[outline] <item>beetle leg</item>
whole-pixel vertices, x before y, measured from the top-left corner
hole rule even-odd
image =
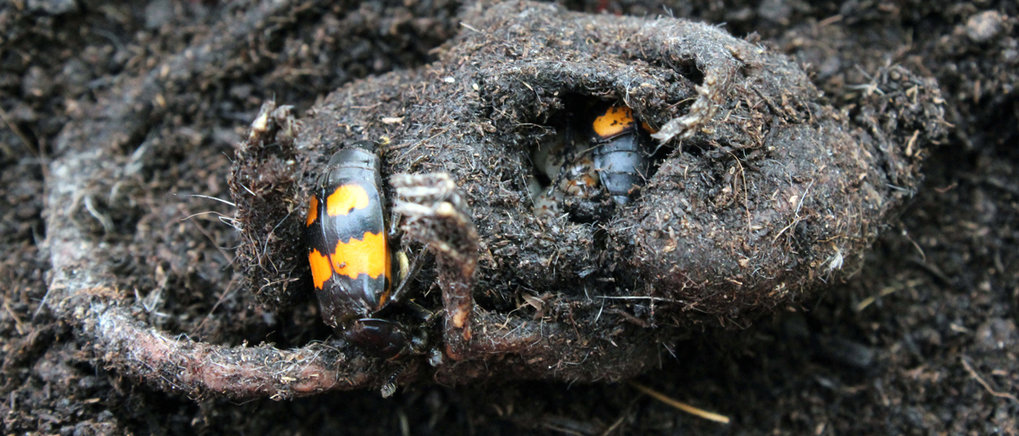
[[[403,299],[409,289],[407,285],[415,276],[420,270],[424,263],[425,252],[423,251],[417,254],[412,262],[407,265],[407,258],[405,253],[401,251],[397,255],[397,263],[399,267],[398,282],[395,289],[390,297],[390,302],[403,302]]]
[[[445,335],[446,354],[456,361],[466,356],[471,338],[471,324],[473,275],[478,261],[479,238],[473,222],[466,211],[465,203],[456,191],[456,186],[450,175],[443,173],[414,175],[403,174],[391,176],[391,183],[396,188],[397,198],[394,209],[406,218],[403,227],[407,235],[427,245],[436,257],[439,284],[442,291],[445,314]]]

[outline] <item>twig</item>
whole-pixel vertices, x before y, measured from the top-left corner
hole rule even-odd
[[[16,329],[19,335],[25,335],[23,324],[21,320],[13,310],[9,307],[9,302],[5,300],[3,304],[4,309],[7,311],[14,321]]]
[[[0,108],[0,118],[7,126],[24,144],[29,151],[38,158],[38,147],[31,142],[28,138],[13,121],[11,121],[6,111],[2,108]]]
[[[646,300],[654,302],[655,301],[673,303],[683,303],[679,300],[651,296],[641,295],[617,296],[597,295],[592,298],[607,300]]]
[[[907,282],[900,286],[889,286],[882,289],[876,296],[874,295],[868,297],[859,302],[855,307],[855,312],[861,312],[876,301],[877,298],[887,296],[900,290],[917,286],[921,284],[923,280],[917,279],[907,281]]]
[[[719,414],[707,411],[676,400],[652,389],[635,382],[628,382],[631,386],[652,397],[668,405],[695,416],[705,419],[725,424],[730,424],[730,418],[724,415]]]
[[[987,392],[996,397],[1009,399],[1016,402],[1019,402],[1019,398],[1012,394],[995,390],[982,378],[970,364],[964,356],[959,358],[966,370]]]

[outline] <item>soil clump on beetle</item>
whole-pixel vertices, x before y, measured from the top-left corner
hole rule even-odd
[[[888,7],[855,1],[835,8],[780,1],[670,6],[674,16],[725,24],[726,31],[787,55],[807,71],[801,82],[784,73],[753,98],[765,108],[728,107],[734,121],[662,154],[632,209],[601,217],[533,222],[526,178],[534,174],[533,151],[592,103],[624,102],[655,129],[690,111],[707,76],[696,66],[668,65],[678,76],[666,79],[655,64],[617,64],[609,75],[591,66],[604,59],[624,60],[616,45],[578,47],[627,19],[662,12],[656,2],[598,2],[567,4],[570,9],[602,13],[572,36],[535,40],[535,47],[485,44],[487,28],[458,18],[459,3],[264,4],[248,11],[229,5],[156,1],[150,3],[12,2],[1,9],[3,66],[0,70],[2,199],[4,306],[0,313],[4,429],[10,432],[185,432],[196,426],[207,431],[308,432],[357,429],[364,432],[515,432],[523,428],[568,433],[710,431],[719,428],[656,402],[624,383],[567,385],[553,382],[504,382],[498,378],[453,387],[418,383],[383,401],[375,391],[332,393],[283,403],[262,399],[241,404],[210,397],[197,402],[160,391],[99,363],[68,320],[46,306],[50,269],[47,180],[74,180],[74,174],[49,174],[50,160],[91,142],[120,152],[119,161],[78,163],[92,174],[125,171],[85,189],[67,217],[97,240],[116,280],[110,296],[136,302],[132,318],[193,340],[233,346],[268,343],[284,349],[330,338],[298,269],[303,250],[285,238],[287,213],[303,213],[307,186],[331,150],[299,138],[294,171],[282,159],[254,174],[284,188],[281,202],[252,206],[256,213],[237,222],[228,187],[234,150],[265,100],[291,105],[304,133],[339,141],[354,138],[387,141],[388,173],[446,170],[461,182],[489,256],[481,259],[478,305],[531,318],[583,316],[616,326],[646,323],[692,332],[636,366],[650,368],[637,381],[686,402],[729,415],[737,432],[986,432],[1015,430],[1018,412],[1016,351],[1017,252],[1016,125],[1016,6],[965,2],[937,9],[914,1]],[[823,153],[800,162],[805,168],[767,168],[753,156],[767,142],[719,143],[753,122],[808,124],[827,120],[834,125],[875,123],[852,140],[873,144],[910,144],[946,127],[948,135],[926,158],[921,186],[918,162],[864,161],[889,179],[864,185],[880,198],[879,206],[812,204],[780,194],[796,224],[755,238],[747,231],[746,217],[767,210],[745,193],[779,182],[839,196],[851,186],[775,178],[783,172],[825,173]],[[665,266],[679,264],[706,277],[726,277],[755,293],[670,294],[651,288],[639,296],[662,299],[654,305],[609,299],[607,308],[573,305],[562,294],[625,297],[641,283],[674,280]],[[822,293],[799,298],[767,292],[778,285],[755,277],[792,277],[814,284],[840,251],[858,254],[888,222],[892,227],[862,259],[849,258]],[[416,69],[433,61],[526,58],[547,42],[569,41],[582,56],[528,65],[488,62],[443,70]],[[864,213],[857,239],[834,249],[815,229]],[[721,227],[681,226],[683,207],[719,214]],[[442,97],[458,108],[480,100],[487,125],[454,118]],[[705,205],[683,206],[667,195],[680,179]],[[420,299],[439,307],[433,272],[418,276]],[[731,251],[754,252],[749,265],[768,274],[741,276]],[[927,110],[943,103],[949,125],[909,124],[934,118]],[[683,249],[700,247],[718,256],[684,264]],[[817,103],[795,101],[805,86],[824,92]],[[789,132],[790,137],[832,141],[821,126],[816,133]],[[95,136],[92,142],[75,140],[75,127]],[[917,190],[905,211],[884,204],[905,201]],[[755,162],[759,173],[740,172],[745,162]],[[641,88],[633,78],[664,85]],[[548,237],[554,224],[566,240]],[[751,237],[723,235],[736,227]],[[498,54],[455,57],[488,49]],[[746,313],[775,311],[763,320]],[[835,218],[807,212],[828,209]],[[512,359],[500,371],[511,377]],[[453,40],[461,31],[480,34]]]

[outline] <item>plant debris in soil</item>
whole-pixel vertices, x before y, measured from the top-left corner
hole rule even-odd
[[[510,378],[549,378],[519,365],[520,351],[490,357],[493,367],[450,380],[463,386],[413,385],[383,403],[374,392],[337,394],[285,403],[181,399],[159,390],[212,393],[179,385],[181,365],[143,368],[119,360],[132,350],[95,341],[103,324],[81,323],[103,312],[137,332],[180,332],[195,346],[179,356],[249,348],[286,360],[278,351],[314,343],[324,371],[375,367],[332,337],[301,287],[306,273],[286,247],[259,258],[253,247],[275,243],[256,219],[297,228],[310,180],[335,146],[350,138],[392,141],[385,153],[386,174],[449,170],[469,203],[483,245],[474,297],[479,311],[559,323],[604,353],[606,340],[634,344],[653,325],[651,359],[603,360],[551,378],[593,380],[645,371],[640,383],[700,407],[723,411],[740,431],[1005,432],[1015,429],[1016,255],[1015,120],[1015,5],[961,3],[935,8],[921,4],[812,6],[784,2],[672,5],[674,15],[727,24],[736,36],[759,32],[747,42],[711,29],[736,50],[690,51],[671,58],[668,43],[638,53],[646,13],[660,11],[656,4],[600,2],[567,6],[601,15],[573,15],[534,5],[542,19],[516,21],[497,8],[446,3],[333,5],[267,3],[256,8],[158,1],[145,5],[98,6],[82,2],[15,2],[0,8],[4,65],[0,73],[5,247],[3,331],[3,420],[9,432],[184,432],[195,424],[207,430],[258,431],[344,428],[511,432],[514,426],[577,433],[717,428],[654,402],[626,385],[504,382]],[[550,220],[534,216],[527,195],[533,150],[565,131],[572,114],[601,103],[621,103],[668,136],[672,120],[719,122],[711,131],[677,128],[633,202],[592,220],[572,212]],[[303,120],[295,142],[297,173],[267,176],[289,202],[249,209],[227,206],[230,157],[260,105],[274,95]],[[266,287],[250,286],[257,260],[291,267]],[[416,279],[419,298],[433,308],[442,307],[433,271]],[[584,301],[584,286],[602,296],[650,298],[653,304],[609,299],[607,313]],[[578,242],[550,257],[552,243],[534,234],[554,228]],[[51,269],[53,259],[97,260],[105,269]],[[90,293],[63,299],[62,276],[92,284]],[[905,203],[910,208],[871,252],[864,250]],[[530,356],[551,359],[583,348],[552,344]],[[60,246],[69,227],[89,244]],[[567,57],[548,59],[544,44],[562,44]],[[753,49],[758,43],[787,54],[799,64]],[[947,128],[947,144],[931,152],[927,145]],[[543,19],[574,32],[542,33]],[[380,102],[354,111],[346,105],[364,100]],[[860,157],[818,150],[866,150]],[[283,210],[296,213],[291,222],[272,219]],[[832,275],[821,274],[839,257],[843,263]],[[709,80],[729,91],[713,97]],[[855,236],[841,243],[824,237],[833,234]],[[921,185],[921,159],[926,156],[927,181]],[[682,26],[664,34],[697,35]],[[352,386],[376,386],[371,380],[349,380]],[[732,253],[753,254],[745,266]],[[520,42],[501,33],[535,36]],[[605,326],[624,326],[607,339]],[[751,327],[754,316],[778,310]],[[642,91],[631,83],[660,83]]]

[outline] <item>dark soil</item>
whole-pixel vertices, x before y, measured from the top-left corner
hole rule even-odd
[[[525,430],[585,434],[653,432],[1015,434],[1018,416],[1019,186],[1017,175],[1019,43],[1015,32],[1019,10],[1012,2],[978,2],[931,6],[924,2],[819,4],[785,1],[703,3],[611,2],[567,3],[569,9],[600,14],[587,26],[568,27],[577,16],[541,15],[569,32],[543,35],[539,22],[514,19],[453,2],[265,2],[254,7],[204,2],[121,4],[38,0],[0,5],[0,199],[3,290],[0,412],[5,433],[165,433],[192,432],[518,433]],[[374,389],[329,393],[285,401],[262,398],[240,403],[181,374],[183,366],[147,367],[127,343],[104,342],[102,319],[162,331],[222,348],[184,347],[215,362],[283,362],[296,357],[274,351],[313,344],[327,370],[368,369],[367,376],[346,379],[351,386],[376,387],[385,374],[333,340],[309,294],[300,246],[287,243],[300,222],[309,181],[340,140],[389,138],[386,173],[451,170],[472,208],[484,248],[475,295],[480,310],[546,321],[565,332],[532,354],[475,358],[469,372],[409,369],[402,380],[438,378],[444,383],[411,383],[386,400]],[[585,219],[557,222],[562,240],[541,239],[523,196],[530,147],[590,102],[623,101],[656,128],[693,110],[694,88],[726,68],[704,48],[664,63],[669,54],[633,52],[652,36],[640,35],[641,18],[660,14],[714,23],[751,43],[702,37],[696,40],[724,46],[754,68],[742,69],[736,87],[758,90],[727,111],[746,124],[722,124],[662,153],[635,209],[616,209],[595,225]],[[235,153],[264,102],[294,105],[290,113],[303,120],[294,139],[284,132],[256,159]],[[679,400],[730,416],[729,426],[702,420],[655,401],[625,382],[584,384],[510,379],[614,380],[638,373],[636,381]],[[578,338],[602,357],[565,371],[539,371],[575,351]],[[261,183],[258,205],[230,198],[231,172]],[[817,194],[793,208],[770,207],[765,196],[780,189]],[[433,263],[415,281],[422,303],[439,308]],[[616,297],[656,297],[650,305],[610,299],[607,307],[586,305],[583,290]],[[562,58],[544,59],[526,44],[561,44]],[[92,283],[88,296],[49,286],[70,280]],[[742,230],[751,217],[783,225],[755,233]],[[678,179],[690,197],[710,199],[693,206],[675,203]],[[796,150],[809,150],[867,150],[862,159]],[[828,276],[833,252],[846,255],[844,269]],[[787,55],[793,62],[747,49],[753,43]],[[657,84],[648,91],[626,92],[637,79]],[[790,132],[756,140],[749,132],[763,129]],[[820,229],[839,229],[847,240],[833,243]],[[792,154],[773,153],[768,141],[780,141]],[[68,228],[89,242],[69,245]],[[685,208],[690,217],[655,215]],[[71,258],[79,268],[50,268]],[[515,38],[504,48],[485,40]],[[675,264],[695,277],[672,275]],[[262,354],[222,354],[238,348]],[[757,263],[734,262],[736,252]],[[550,262],[553,247],[568,246]],[[233,398],[268,395],[257,390]]]

